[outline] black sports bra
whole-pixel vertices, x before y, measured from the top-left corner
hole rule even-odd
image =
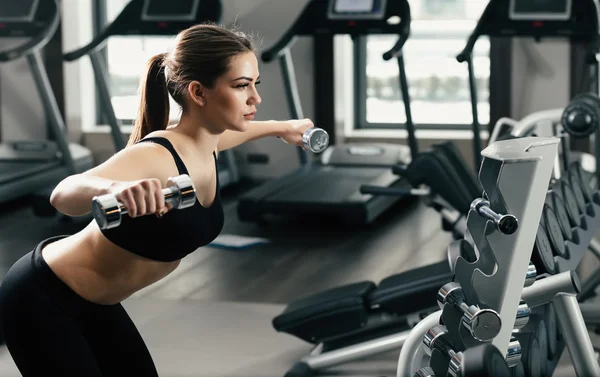
[[[122,217],[121,225],[115,228],[102,230],[103,234],[112,242],[122,248],[140,256],[154,260],[168,262],[179,260],[197,249],[210,243],[217,237],[223,228],[224,216],[220,193],[220,188],[217,170],[215,199],[210,207],[204,208],[197,199],[193,206],[181,210],[174,209],[170,211],[161,218],[153,215],[149,215],[132,218],[126,215]],[[139,142],[152,142],[161,145],[171,152],[180,174],[189,174],[185,165],[170,142],[166,139],[161,137],[152,137],[140,140]],[[217,169],[217,154],[213,152],[215,163],[215,169]]]

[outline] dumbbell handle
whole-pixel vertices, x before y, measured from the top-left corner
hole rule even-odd
[[[94,218],[101,229],[109,229],[120,225],[122,216],[129,213],[127,207],[122,203],[117,201],[116,197],[113,193],[94,197],[92,201],[92,212]],[[166,203],[171,205],[176,209],[182,209],[193,205],[196,201],[196,191],[190,178],[186,174],[174,177],[170,177],[167,183],[168,186],[161,191]]]
[[[481,216],[485,217],[494,222],[494,223],[499,231],[504,234],[513,234],[517,230],[518,226],[518,222],[517,218],[513,215],[509,214],[499,214],[494,211],[490,208],[490,204],[487,200],[480,198],[474,200],[471,204],[471,209],[477,213]]]
[[[165,203],[168,204],[173,204],[173,202],[178,200],[179,190],[177,187],[168,187],[163,189],[162,188],[162,193],[165,199]],[[118,202],[119,209],[122,215],[123,214],[128,214],[128,210],[126,206],[122,203]]]

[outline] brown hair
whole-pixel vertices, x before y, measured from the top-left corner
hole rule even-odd
[[[168,54],[164,53],[153,56],[148,62],[145,75],[140,76],[140,104],[137,117],[127,146],[134,144],[153,131],[166,129],[169,121],[169,93],[180,107],[185,111],[185,99],[189,82],[196,81],[209,88],[213,88],[217,79],[228,71],[230,58],[242,53],[254,51],[253,43],[250,36],[241,32],[211,24],[198,24],[180,32],[175,39],[175,45],[172,52]]]

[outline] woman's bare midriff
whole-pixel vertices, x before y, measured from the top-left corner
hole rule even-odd
[[[137,291],[155,283],[169,274],[176,269],[181,261],[167,262],[154,261],[136,255],[117,246],[103,236],[96,223],[93,221],[81,231],[71,236],[51,243],[45,246],[42,251],[43,258],[56,275],[75,292],[88,301],[104,305],[110,305],[118,303],[129,297]]]

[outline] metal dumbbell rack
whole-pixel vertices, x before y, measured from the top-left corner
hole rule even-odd
[[[421,326],[415,326],[414,333],[422,338],[421,345],[408,339],[399,358],[398,376],[412,376],[415,371],[424,366],[437,375],[453,374],[456,362],[462,352],[483,342],[491,342],[505,357],[510,366],[523,367],[519,362],[522,352],[531,360],[547,364],[541,354],[533,355],[530,350],[540,350],[535,338],[529,335],[538,333],[552,307],[556,305],[556,315],[564,336],[564,343],[569,349],[577,375],[600,376],[589,338],[577,302],[576,295],[580,288],[574,270],[586,249],[596,224],[588,218],[582,220],[582,224],[589,224],[585,231],[577,230],[578,241],[567,244],[570,257],[566,260],[557,262],[560,267],[557,275],[541,274],[535,283],[530,279],[532,270],[530,261],[558,149],[559,138],[522,138],[493,143],[482,152],[483,160],[479,176],[484,191],[483,196],[490,203],[485,211],[473,207],[468,216],[465,240],[456,242],[466,242],[476,257],[473,261],[458,255],[455,264],[455,284],[460,284],[463,305],[443,303],[440,311],[423,320]],[[452,350],[435,348],[427,350],[428,359],[415,349],[419,346],[426,348],[431,339],[426,333],[444,334],[444,344],[451,344]],[[518,221],[518,229],[511,233],[498,224],[502,214],[512,214]],[[501,324],[494,330],[494,321],[487,321],[485,317],[475,318],[478,310],[496,313]],[[561,351],[557,346],[554,364],[549,366],[554,370]]]
[[[497,334],[491,341],[502,354],[506,354],[512,338],[518,308],[521,303],[521,294],[525,284],[538,225],[540,221],[545,198],[558,149],[559,140],[555,138],[523,138],[504,142],[498,142],[482,151],[483,160],[479,177],[491,210],[500,214],[511,214],[518,219],[518,229],[512,234],[502,233],[493,221],[479,212],[470,211],[467,221],[468,230],[465,240],[470,243],[478,257],[475,262],[469,262],[459,255],[455,264],[455,280],[460,284],[467,303],[496,311],[500,318],[501,326]],[[454,307],[443,305],[442,320],[447,326],[453,339],[460,351],[468,347],[477,345],[480,341],[468,335],[455,319],[459,314]]]

